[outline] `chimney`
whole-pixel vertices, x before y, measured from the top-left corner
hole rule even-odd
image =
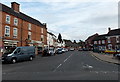
[[[108,31],[108,32],[112,30],[111,29],[109,26]]]
[[[12,2],[11,5],[11,7],[14,11],[19,12],[20,11],[19,8],[20,4],[16,3],[17,2]]]

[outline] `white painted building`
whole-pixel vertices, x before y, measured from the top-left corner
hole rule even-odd
[[[57,38],[53,33],[49,32],[47,32],[47,43],[48,47],[57,47]]]

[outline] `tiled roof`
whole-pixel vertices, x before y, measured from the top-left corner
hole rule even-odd
[[[108,32],[108,36],[120,35],[120,29],[116,29],[112,30]]]
[[[99,35],[93,39],[93,41],[104,40],[107,38],[105,37],[109,34],[102,34],[104,35]]]
[[[97,33],[93,35],[88,37],[86,40],[86,41],[92,39],[93,39],[97,36],[99,35]]]
[[[45,27],[46,26],[37,20],[29,16],[28,16],[21,12],[16,12],[11,8],[5,5],[0,3],[0,11],[2,11],[12,15],[19,18],[31,23],[39,26]]]

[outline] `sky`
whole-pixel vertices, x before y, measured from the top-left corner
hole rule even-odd
[[[85,40],[90,36],[96,33],[100,34],[104,34],[108,32],[108,27],[111,27],[111,29],[117,29],[118,27],[118,0],[103,0],[105,1],[97,0],[83,0],[85,1],[79,0],[41,0],[23,0],[25,1],[19,0],[9,0],[3,1],[3,0],[0,2],[10,7],[12,2],[14,1],[19,3],[20,5],[20,11],[38,20],[42,23],[47,23],[47,27],[49,32],[51,32],[57,36],[58,36],[59,33],[61,33],[63,39],[77,40],[77,41],[81,40]]]

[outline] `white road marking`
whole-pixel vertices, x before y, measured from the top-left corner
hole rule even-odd
[[[54,72],[63,64],[61,64],[58,66],[57,67],[53,72]]]
[[[56,68],[58,68],[63,64],[61,64]]]
[[[62,62],[65,63],[72,55],[72,54],[67,58]],[[55,70],[52,72],[54,72],[63,64],[59,64]]]
[[[68,58],[63,61],[65,62],[69,59]]]

